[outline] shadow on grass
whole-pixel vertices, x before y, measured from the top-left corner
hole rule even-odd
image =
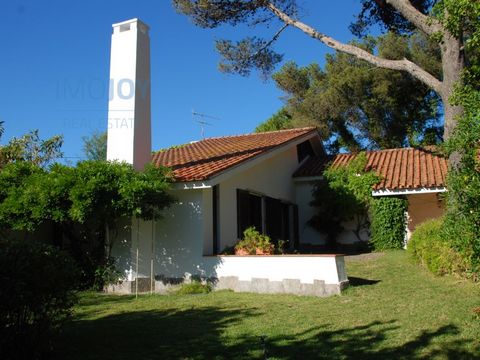
[[[262,359],[266,358],[281,359],[402,359],[436,358],[455,359],[476,359],[480,354],[469,351],[472,340],[457,338],[458,330],[454,325],[444,326],[434,330],[423,332],[406,340],[400,339],[401,344],[391,338],[399,327],[396,321],[382,322],[374,322],[360,326],[337,329],[327,324],[291,334],[273,335],[259,333],[251,325],[241,324],[244,320],[260,316],[259,322],[264,321],[264,313],[256,309],[225,309],[213,307],[193,307],[189,309],[130,312],[113,315],[93,320],[72,321],[66,328],[61,340],[61,346],[57,352],[58,358],[65,359],[206,359]],[[389,346],[391,342],[399,345]]]
[[[382,281],[380,280],[372,280],[361,278],[348,276],[349,284],[349,285],[353,287],[363,286],[374,285]]]
[[[135,298],[135,295],[114,295],[97,292],[93,293],[93,292],[86,295],[79,294],[79,299],[82,306],[99,306],[97,305],[102,304],[113,303],[111,304],[120,303],[124,303]]]

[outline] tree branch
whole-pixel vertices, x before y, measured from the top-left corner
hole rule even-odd
[[[270,2],[267,2],[266,7],[286,24],[290,25],[297,28],[313,38],[317,39],[329,47],[338,51],[349,54],[366,61],[378,67],[388,69],[404,71],[408,72],[414,77],[424,83],[438,93],[442,93],[442,82],[419,66],[408,59],[398,60],[391,60],[378,57],[354,45],[346,44],[328,36],[301,22],[293,19]],[[402,2],[405,0],[397,0]]]
[[[259,53],[267,48],[271,45],[278,39],[281,34],[289,25],[288,23],[285,23],[275,34],[271,39],[270,41],[269,41],[257,51],[255,55]],[[1,126],[1,122],[0,124]],[[1,127],[0,129],[1,131]]]
[[[404,18],[412,23],[416,27],[427,35],[431,35],[442,30],[442,26],[435,20],[425,15],[419,11],[413,6],[409,0],[386,0],[386,3],[390,5],[398,11]]]

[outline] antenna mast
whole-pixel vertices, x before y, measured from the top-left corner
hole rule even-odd
[[[205,120],[206,119],[220,120],[220,118],[209,115],[196,112],[192,109],[192,120],[200,125],[201,134],[201,138],[205,140],[205,126],[212,126],[214,125],[210,123]]]

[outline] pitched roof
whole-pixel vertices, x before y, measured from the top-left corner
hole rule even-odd
[[[174,179],[179,182],[207,180],[223,171],[268,152],[278,147],[300,138],[307,134],[316,132],[315,127],[308,127],[277,131],[224,137],[210,138],[178,147],[157,152],[153,154],[152,161],[156,166],[166,166],[172,168]]]
[[[374,170],[383,178],[380,182],[374,186],[374,190],[405,190],[412,189],[445,187],[448,164],[447,159],[436,154],[431,150],[427,149],[399,148],[367,152],[367,161],[366,170]],[[325,162],[318,158],[314,158],[303,164],[294,174],[295,177],[316,176],[321,175],[325,166]],[[333,158],[331,164],[335,167],[346,165],[356,157],[356,154],[339,154]]]

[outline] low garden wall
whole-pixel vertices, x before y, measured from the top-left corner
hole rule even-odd
[[[217,256],[218,263],[215,268],[215,289],[229,289],[241,292],[272,293],[283,293],[301,295],[324,296],[339,294],[348,283],[343,256],[339,255],[253,255],[251,256]]]
[[[339,294],[348,284],[343,255],[254,255],[248,256],[221,255],[217,256],[204,256],[198,274],[183,273],[177,277],[167,277],[162,274],[157,274],[154,282],[147,278],[138,278],[138,287],[134,281],[124,281],[120,284],[108,287],[107,291],[117,293],[134,293],[138,288],[138,292],[147,292],[166,293],[173,287],[183,282],[187,279],[197,279],[211,282],[215,290],[229,289],[238,292],[271,293],[277,293],[316,296],[327,296]]]

